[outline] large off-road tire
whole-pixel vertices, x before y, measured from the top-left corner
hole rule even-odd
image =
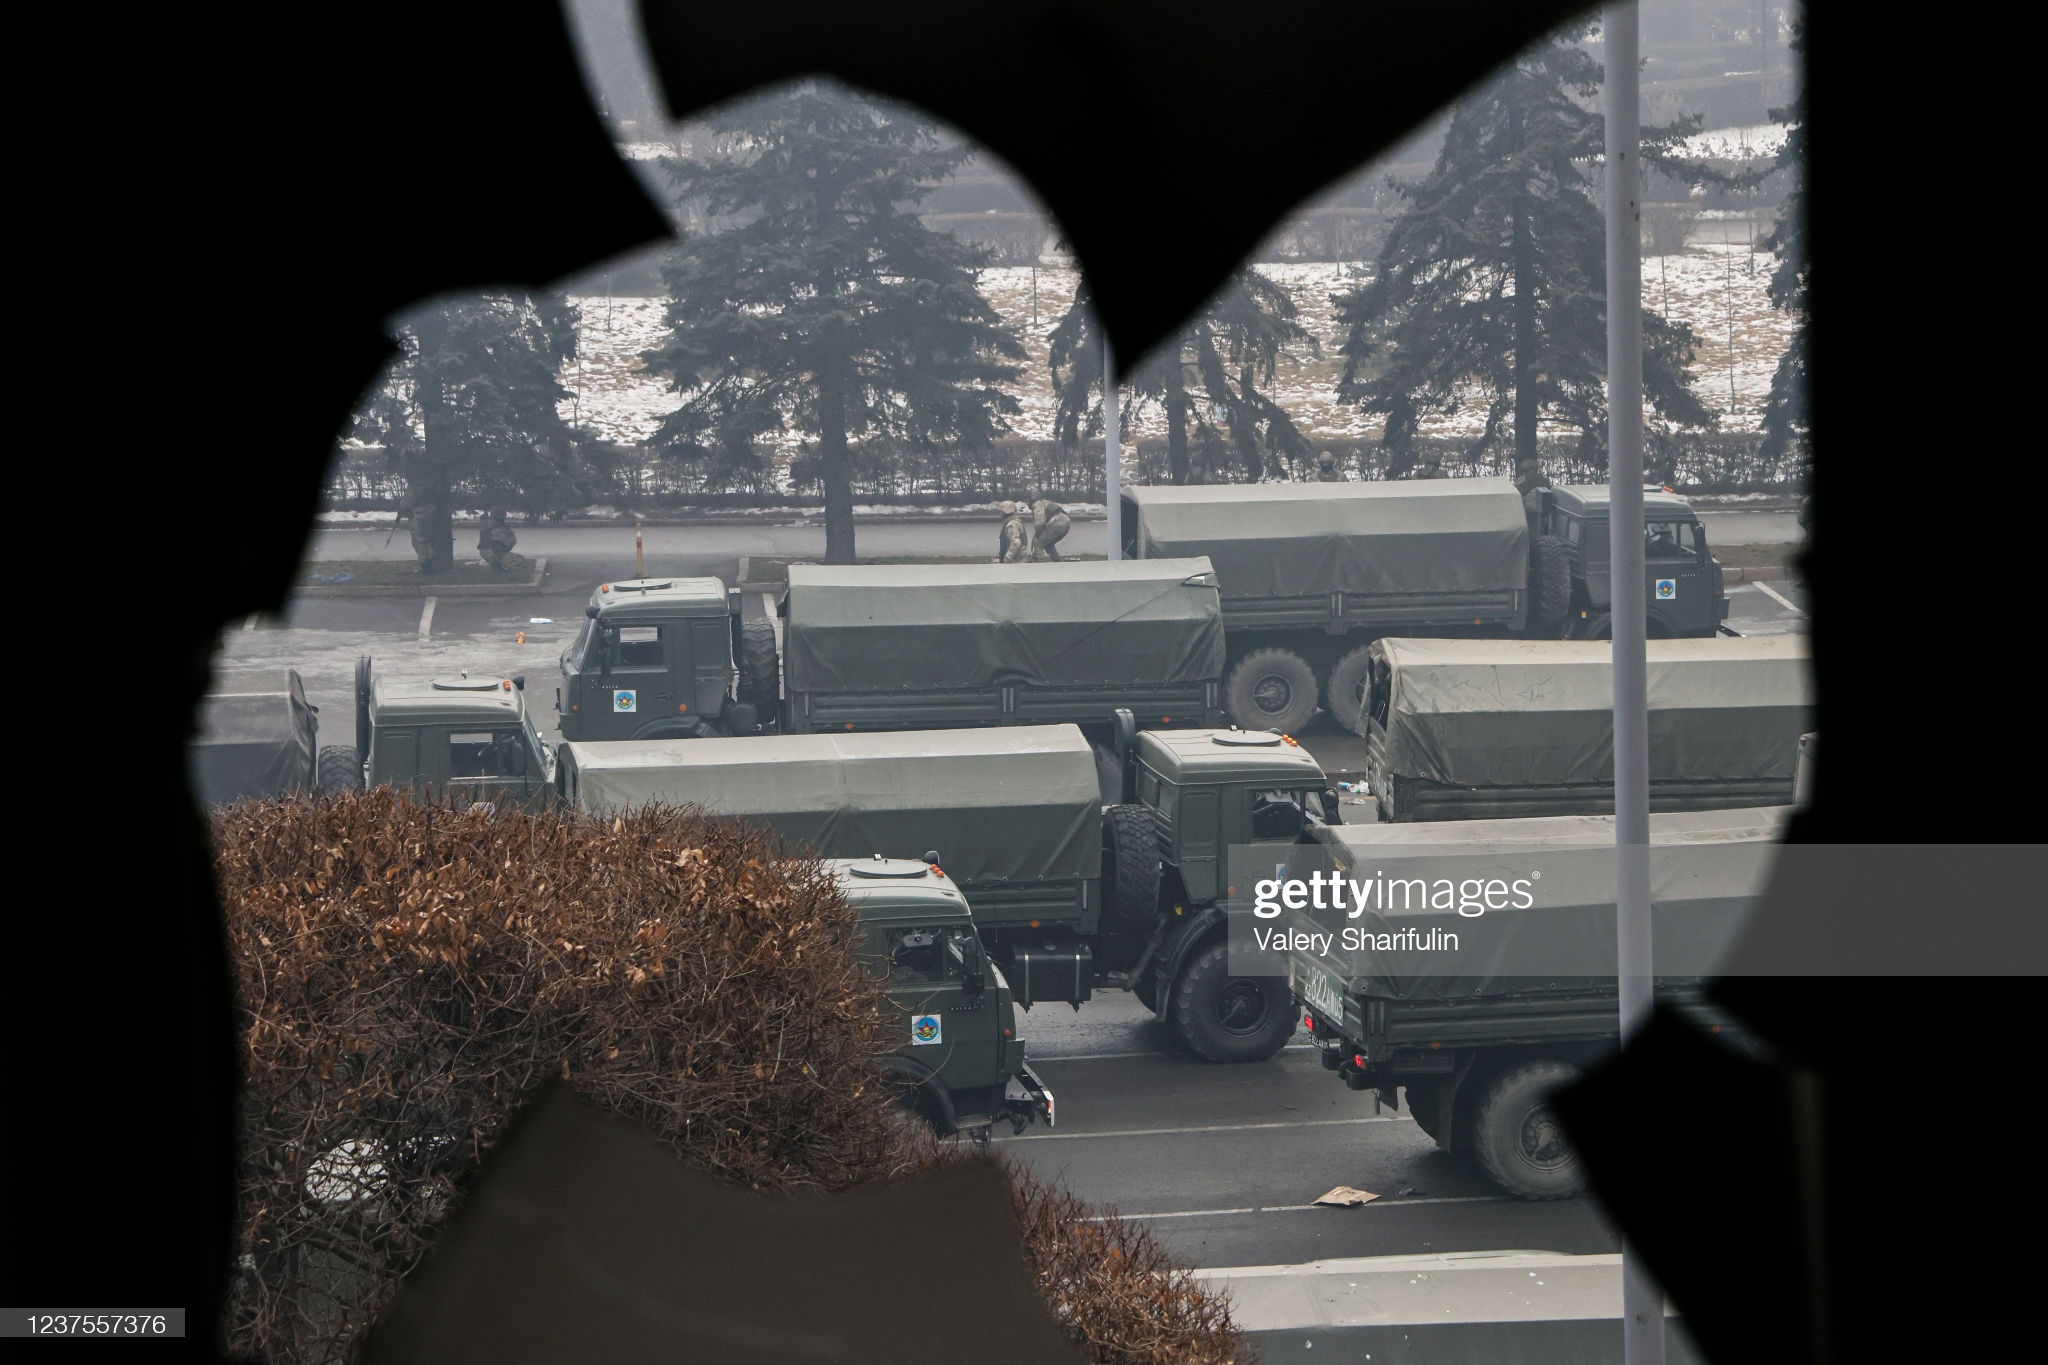
[[[1331,670],[1326,686],[1325,705],[1334,720],[1362,737],[1367,733],[1365,703],[1370,664],[1369,644],[1356,648],[1344,655]]]
[[[1529,604],[1526,632],[1532,638],[1561,639],[1569,619],[1572,593],[1570,552],[1564,541],[1559,536],[1537,536],[1532,545],[1528,588]]]
[[[1411,1082],[1404,1086],[1404,1096],[1410,1115],[1424,1134],[1441,1143],[1437,1120],[1440,1093],[1435,1082]]]
[[[1112,805],[1105,811],[1103,828],[1105,885],[1102,891],[1106,926],[1112,932],[1142,934],[1151,932],[1160,909],[1161,858],[1151,812],[1143,805]]]
[[[1265,648],[1245,656],[1230,673],[1227,685],[1227,706],[1233,722],[1247,730],[1277,730],[1290,734],[1303,728],[1317,712],[1318,686],[1314,670],[1301,656],[1285,648]]]
[[[1220,936],[1189,960],[1170,996],[1171,1027],[1180,1040],[1197,1054],[1215,1062],[1250,1062],[1270,1059],[1283,1047],[1296,1028],[1297,1018],[1283,978],[1233,978],[1228,971],[1226,942]]]
[[[1148,964],[1143,973],[1132,982],[1132,993],[1147,1009],[1156,1015],[1158,1011],[1157,986],[1157,976],[1155,965]]]
[[[323,746],[318,753],[316,763],[316,782],[318,789],[324,792],[360,791],[364,785],[361,759],[357,750],[348,746]]]
[[[1578,1076],[1576,1068],[1554,1059],[1536,1059],[1512,1064],[1495,1074],[1486,1084],[1474,1110],[1472,1127],[1460,1144],[1470,1150],[1485,1173],[1504,1190],[1523,1199],[1545,1200],[1569,1197],[1583,1190],[1583,1167],[1549,1101],[1552,1093]]]
[[[1612,638],[1612,618],[1610,613],[1599,613],[1584,622],[1579,634],[1579,638],[1591,640],[1607,640]]]
[[[739,641],[737,701],[753,704],[762,713],[773,713],[780,698],[779,656],[773,622],[764,616],[742,621]]]

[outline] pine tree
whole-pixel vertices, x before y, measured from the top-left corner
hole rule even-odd
[[[786,92],[735,107],[714,125],[735,154],[675,163],[678,194],[699,205],[709,230],[688,235],[663,270],[670,297],[666,339],[644,357],[650,368],[668,374],[682,404],[664,419],[653,443],[676,458],[733,469],[750,459],[762,439],[791,429],[814,439],[826,502],[827,562],[850,563],[854,555],[850,443],[870,440],[920,448],[985,448],[1021,408],[1001,386],[1018,376],[1023,346],[978,290],[985,253],[920,223],[914,208],[968,153],[916,112],[819,82],[807,82]]]
[[[1779,260],[1767,288],[1772,306],[1788,313],[1794,320],[1794,332],[1776,367],[1760,423],[1764,438],[1760,454],[1768,460],[1780,457],[1795,443],[1803,440],[1811,426],[1808,403],[1809,305],[1809,259],[1805,236],[1804,169],[1805,147],[1803,90],[1789,107],[1770,110],[1771,119],[1787,124],[1786,137],[1774,165],[1786,171],[1790,182],[1774,226],[1760,244]],[[1795,53],[1804,53],[1804,21],[1795,21],[1790,46]]]
[[[1340,321],[1347,327],[1338,397],[1384,419],[1383,443],[1393,476],[1414,471],[1416,439],[1426,416],[1456,411],[1473,389],[1488,401],[1484,428],[1467,450],[1473,459],[1508,444],[1524,486],[1540,480],[1538,423],[1547,420],[1579,430],[1582,449],[1604,445],[1605,295],[1604,229],[1595,170],[1603,151],[1603,120],[1587,107],[1599,93],[1603,70],[1580,44],[1589,27],[1579,23],[1530,48],[1455,105],[1433,173],[1417,184],[1397,188],[1407,207],[1390,230],[1368,282],[1337,297]],[[1697,343],[1689,328],[1644,309],[1644,394],[1665,421],[1693,428],[1717,420],[1689,385]],[[1645,161],[1664,170],[1678,165],[1667,149],[1687,127],[1645,131]]]
[[[410,520],[422,572],[449,572],[454,566],[452,497],[458,483],[483,502],[536,513],[564,513],[577,492],[577,447],[557,407],[568,395],[559,374],[576,349],[575,316],[565,299],[550,292],[492,293],[428,308],[404,323],[399,339],[403,354],[355,417],[354,435],[382,448],[407,487],[404,515]]]
[[[1239,270],[1192,321],[1148,357],[1129,379],[1121,417],[1127,424],[1156,403],[1166,419],[1170,480],[1177,484],[1225,481],[1227,461],[1245,481],[1297,472],[1309,455],[1309,444],[1288,414],[1259,386],[1272,384],[1280,356],[1300,346],[1319,353],[1319,344],[1298,319],[1297,307],[1284,289],[1252,268]],[[1049,340],[1051,373],[1057,400],[1054,434],[1070,450],[1101,429],[1102,342],[1084,280]]]

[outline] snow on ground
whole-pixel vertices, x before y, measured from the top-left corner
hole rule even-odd
[[[664,299],[628,296],[573,296],[568,300],[578,313],[578,355],[562,371],[562,382],[572,395],[557,408],[564,420],[586,427],[603,440],[633,445],[652,436],[662,417],[678,405],[664,378],[647,373],[639,360],[642,352],[660,344],[664,331]]]
[[[1753,430],[1777,360],[1790,336],[1789,319],[1769,306],[1765,290],[1774,259],[1745,245],[1695,244],[1683,253],[1643,260],[1644,305],[1690,325],[1700,340],[1697,388],[1723,415],[1724,430]],[[579,296],[571,299],[581,321],[578,358],[565,369],[562,380],[572,394],[561,414],[608,440],[629,444],[645,441],[678,400],[664,380],[643,370],[638,356],[659,343],[663,329],[663,300],[637,297]],[[1360,263],[1269,263],[1255,267],[1288,289],[1322,349],[1320,357],[1306,352],[1283,359],[1272,389],[1310,439],[1371,438],[1381,423],[1335,401],[1342,338],[1332,297],[1365,276]],[[1029,439],[1051,439],[1056,405],[1048,371],[1049,336],[1072,299],[1078,274],[1069,266],[991,268],[982,273],[982,288],[1003,320],[1018,327],[1028,355],[1013,391],[1022,409],[1014,434]],[[1472,436],[1484,427],[1485,403],[1473,400],[1452,413],[1434,414],[1422,424],[1425,435]],[[1162,415],[1152,406],[1125,428],[1129,437],[1163,437]],[[1769,128],[1715,131],[1761,133]]]
[[[1746,160],[1776,156],[1784,143],[1787,130],[1784,124],[1768,123],[1764,124],[1704,130],[1683,140],[1679,145],[1684,155],[1705,159]]]

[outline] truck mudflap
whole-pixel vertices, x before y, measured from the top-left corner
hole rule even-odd
[[[1054,1127],[1056,1107],[1054,1095],[1027,1062],[1020,1066],[1018,1074],[1010,1079],[1006,1086],[1005,1108],[1015,1134],[1020,1132],[1042,1114],[1047,1129]]]

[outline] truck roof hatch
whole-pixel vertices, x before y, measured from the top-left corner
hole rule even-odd
[[[885,858],[877,854],[873,860],[863,861],[850,865],[848,870],[852,875],[869,878],[902,879],[919,879],[929,875],[930,869],[926,863],[917,860]]]
[[[1279,745],[1284,741],[1282,736],[1267,732],[1231,731],[1216,734],[1211,742],[1220,745],[1242,747],[1270,747]]]
[[[472,679],[465,676],[451,678],[433,679],[430,685],[436,691],[499,691],[504,681],[496,678],[480,679]]]

